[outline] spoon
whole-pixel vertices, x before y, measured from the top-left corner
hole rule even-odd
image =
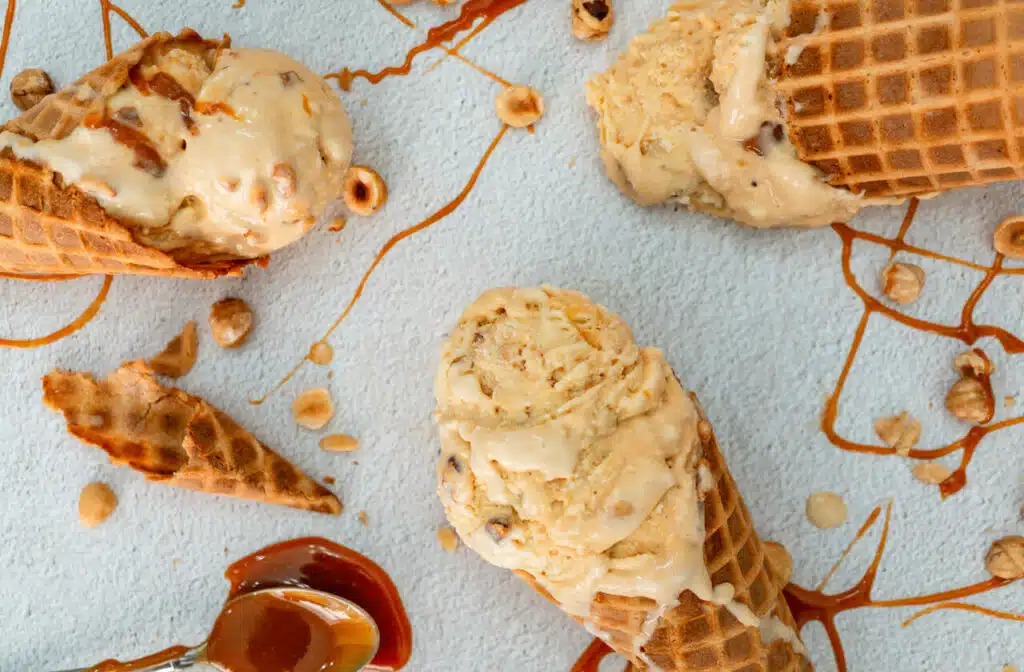
[[[67,670],[62,672],[177,672],[203,663],[227,672],[258,672],[287,669],[297,672],[357,672],[365,669],[376,654],[380,641],[380,633],[372,617],[358,605],[332,594],[305,588],[282,587],[258,590],[230,599],[218,617],[206,642],[194,648],[175,647],[159,654],[131,662],[106,661],[92,667]]]

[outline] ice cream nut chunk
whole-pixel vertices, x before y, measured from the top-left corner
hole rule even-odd
[[[784,585],[789,583],[792,575],[793,565],[792,557],[788,550],[781,544],[771,541],[766,541],[763,546],[770,566],[773,570],[780,583]]]
[[[292,408],[294,420],[301,426],[313,430],[321,429],[328,423],[333,416],[335,410],[329,391],[325,388],[313,388],[302,393],[293,401]]]
[[[325,341],[318,341],[312,345],[308,354],[310,361],[317,365],[324,366],[330,364],[333,359],[334,353],[333,347]]]
[[[332,434],[322,438],[319,443],[320,448],[325,451],[334,452],[353,452],[359,449],[360,443],[357,438],[346,434]]]
[[[85,528],[94,528],[107,520],[116,508],[118,503],[118,498],[108,485],[101,482],[94,482],[85,486],[80,495],[78,506],[80,521]]]
[[[801,162],[787,133],[773,78],[778,69],[777,45],[789,20],[788,3],[771,0],[725,0],[721,2],[678,2],[646,32],[635,38],[615,64],[587,84],[587,101],[597,115],[601,154],[608,176],[626,195],[641,205],[678,204],[759,227],[818,226],[849,220],[868,201],[848,191],[830,186],[821,170]]]
[[[453,528],[444,525],[437,530],[437,538],[440,545],[443,550],[450,553],[456,551],[458,546],[458,538],[457,534]]]
[[[883,293],[890,299],[901,304],[910,304],[919,298],[925,282],[925,271],[917,265],[899,262],[894,262],[885,266],[881,275]]]
[[[570,614],[586,619],[597,593],[648,598],[660,608],[670,608],[687,588],[706,601],[715,597],[703,556],[704,531],[698,492],[698,464],[701,452],[698,411],[658,349],[638,347],[625,321],[577,292],[545,288],[489,290],[467,309],[444,342],[435,387],[442,452],[438,465],[439,494],[448,518],[464,543],[492,564],[527,573]],[[644,632],[652,633],[657,614]]]
[[[184,376],[193,368],[198,356],[198,347],[197,326],[194,321],[189,321],[181,333],[173,338],[166,346],[163,351],[149,360],[148,365],[157,373],[172,378],[178,378]]]
[[[981,349],[975,348],[956,355],[954,362],[954,369],[964,377],[973,377],[978,378],[992,375],[994,372],[994,366],[986,354]]]
[[[12,79],[10,89],[12,100],[18,108],[24,111],[34,106],[48,95],[54,92],[54,86],[48,74],[42,69],[34,68],[25,70],[19,73]]]
[[[914,466],[912,470],[913,476],[923,483],[934,485],[940,484],[948,478],[953,472],[944,464],[937,462],[923,462]]]
[[[215,342],[222,348],[229,349],[238,347],[246,341],[253,326],[253,314],[251,309],[244,300],[236,298],[225,298],[213,304],[209,317],[209,322]]]
[[[374,170],[366,166],[357,165],[351,167],[345,175],[342,194],[344,202],[350,211],[356,215],[367,216],[374,214],[387,202],[387,187],[382,177]]]
[[[841,496],[833,492],[817,492],[808,497],[806,504],[806,516],[812,524],[820,529],[831,529],[839,527],[845,522],[847,515],[847,505]]]
[[[994,233],[994,247],[999,253],[1009,258],[1018,259],[1024,259],[1024,216],[1016,215],[1002,221]]]
[[[543,116],[545,108],[543,96],[535,90],[526,86],[510,86],[501,91],[495,98],[495,110],[498,117],[503,123],[516,128],[525,128],[533,125]]]
[[[612,5],[612,0],[571,0],[572,20],[572,34],[580,40],[600,40],[607,36],[614,23],[614,11]]]
[[[945,404],[948,411],[961,421],[974,424],[983,424],[988,422],[992,419],[995,409],[995,403],[990,388],[977,378],[971,377],[965,377],[958,381],[950,388],[945,400]]]
[[[986,567],[991,574],[999,579],[1012,580],[1024,579],[1024,537],[1018,536],[1008,536],[995,541],[986,555],[985,562]]]
[[[146,51],[120,90],[104,97],[102,106],[65,137],[36,141],[9,131],[0,134],[0,147],[10,148],[17,157],[43,164],[96,199],[104,210],[127,228],[140,244],[164,251],[183,264],[258,258],[300,239],[341,190],[353,147],[350,123],[337,94],[313,71],[286,55],[271,50],[219,48],[194,36],[168,39]],[[81,93],[86,100],[99,94],[84,86]]]
[[[880,418],[875,421],[875,429],[877,436],[888,446],[894,449],[896,453],[904,456],[908,455],[920,438],[921,428],[921,422],[904,411],[898,415]]]

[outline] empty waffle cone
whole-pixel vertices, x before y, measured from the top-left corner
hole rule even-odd
[[[735,601],[749,608],[762,622],[761,629],[745,625],[735,618],[726,606],[705,602],[687,590],[679,596],[679,603],[661,615],[650,637],[638,652],[633,642],[643,640],[643,628],[656,604],[654,600],[597,593],[586,619],[576,619],[592,632],[600,632],[606,643],[640,669],[647,669],[645,659],[658,669],[668,672],[804,672],[812,669],[800,643],[795,644],[786,637],[772,638],[771,633],[792,633],[791,639],[799,643],[794,620],[782,592],[785,583],[774,575],[741,496],[720,452],[712,429],[698,403],[700,415],[701,463],[711,474],[706,492],[702,487],[705,532],[704,559],[713,585],[730,584],[735,588]],[[518,575],[548,599],[553,599],[528,573],[517,571]]]
[[[9,148],[0,153],[0,273],[25,274],[131,274],[206,279],[227,275],[239,275],[243,267],[259,260],[247,259],[180,262],[160,250],[140,244],[133,238],[131,226],[107,214],[96,199],[64,181],[59,174],[34,162],[15,157]],[[107,101],[125,85],[133,68],[155,50],[185,45],[192,49],[216,51],[227,43],[205,40],[192,30],[186,29],[176,36],[163,32],[153,35],[89,73],[62,90],[45,98],[20,116],[7,122],[2,128],[35,141],[62,139],[81,126],[89,115],[103,114]]]
[[[794,0],[787,35],[779,44],[783,63],[777,87],[784,104],[790,137],[801,159],[822,169],[832,183],[869,196],[902,196],[932,193],[965,186],[1019,178],[1024,174],[1024,53],[1013,53],[1024,45],[1024,5],[978,0]]]
[[[127,465],[145,475],[148,480],[200,491],[237,497],[324,513],[338,514],[343,506],[337,497],[259,441],[228,416],[202,399],[175,388],[164,388],[156,381],[151,370],[142,361],[125,364],[102,381],[95,380],[91,374],[55,371],[43,378],[44,403],[53,410],[63,413],[70,433],[78,439],[103,449],[113,463]]]

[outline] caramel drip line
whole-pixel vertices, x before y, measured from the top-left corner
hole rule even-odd
[[[599,672],[600,666],[603,660],[615,652],[602,640],[595,637],[577,660],[571,669],[571,672]],[[623,672],[635,672],[636,668],[631,663],[627,662]]]
[[[112,59],[114,55],[112,38],[110,12],[117,14],[123,20],[143,39],[149,36],[141,24],[120,7],[109,0],[100,0],[106,55],[107,60]]]
[[[928,614],[943,610],[967,611],[1003,620],[1024,621],[1024,614],[1014,614],[956,601],[960,599],[986,593],[1011,584],[1014,580],[993,578],[949,590],[905,598],[882,600],[873,600],[871,595],[888,539],[893,504],[891,500],[886,506],[882,532],[873,558],[861,579],[851,588],[835,594],[824,594],[821,588],[809,590],[793,584],[787,586],[784,592],[799,631],[810,622],[817,621],[826,629],[839,672],[847,672],[847,662],[840,634],[835,623],[836,617],[843,612],[861,608],[888,608],[926,606],[903,622],[903,627]],[[882,508],[877,507],[857,533],[840,562],[877,522]],[[833,567],[826,579],[830,578],[837,568]]]
[[[349,91],[354,79],[363,79],[372,84],[377,84],[391,76],[406,76],[411,72],[412,64],[418,55],[435,48],[442,48],[451,55],[461,59],[484,74],[507,86],[506,81],[461,57],[457,52],[483,30],[506,12],[525,3],[528,0],[469,0],[462,6],[459,16],[449,21],[429,29],[425,40],[408,51],[402,64],[385,68],[377,72],[373,72],[363,69],[354,70],[346,68],[338,72],[326,74],[324,78],[335,79],[342,90]],[[385,0],[378,0],[379,4],[408,26],[411,22]],[[451,48],[444,47],[443,43],[454,41],[457,36],[468,29],[470,33]],[[474,23],[481,18],[480,23],[474,27]]]
[[[2,76],[9,46],[16,8],[16,0],[8,0],[7,8],[5,14],[3,32],[0,41],[0,76]]]
[[[99,292],[90,304],[80,315],[67,325],[48,335],[42,337],[30,339],[12,339],[0,338],[0,347],[23,349],[36,348],[54,343],[78,331],[84,327],[96,316],[107,297],[114,276],[107,275]],[[66,279],[49,276],[42,276],[49,280],[55,280]]]
[[[918,331],[955,339],[972,346],[980,338],[990,337],[996,339],[1008,354],[1024,353],[1024,341],[1001,327],[975,324],[974,311],[980,299],[999,275],[1024,275],[1024,269],[1003,269],[1003,255],[997,253],[992,265],[985,266],[906,244],[905,237],[914,219],[919,201],[912,198],[898,235],[893,239],[858,231],[845,224],[836,224],[832,226],[842,242],[842,271],[846,284],[864,303],[864,311],[856,329],[848,354],[834,389],[828,398],[822,416],[821,427],[829,442],[843,451],[880,455],[895,455],[897,449],[886,446],[857,443],[840,436],[835,427],[839,412],[839,400],[872,316],[877,315],[897,322]],[[952,263],[984,272],[984,276],[964,304],[959,325],[949,325],[915,318],[904,314],[884,304],[861,286],[851,268],[852,246],[857,239],[889,247],[891,259],[901,251]],[[960,438],[944,446],[932,449],[911,449],[909,457],[920,460],[932,460],[961,451],[961,464],[938,486],[943,499],[959,491],[967,484],[967,469],[982,439],[989,434],[1024,422],[1024,416],[1018,416],[997,422],[973,427]]]
[[[399,242],[424,230],[453,213],[471,193],[491,156],[508,130],[508,125],[503,125],[491,142],[475,168],[469,179],[457,196],[430,216],[418,223],[397,233],[386,242],[363,275],[356,289],[342,313],[324,334],[317,343],[325,343],[348,316],[361,296],[369,279],[382,260]],[[264,395],[256,399],[249,398],[249,403],[257,406],[262,404],[274,393],[290,381],[293,377],[310,359],[308,353],[293,367],[289,373]]]

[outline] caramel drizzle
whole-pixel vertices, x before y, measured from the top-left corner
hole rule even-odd
[[[887,446],[858,443],[841,437],[835,428],[839,410],[839,400],[857,355],[871,317],[876,314],[919,331],[959,340],[970,346],[983,337],[995,338],[1009,355],[1024,353],[1024,341],[1008,331],[997,326],[975,324],[974,311],[979,301],[996,277],[1003,275],[1023,275],[1024,268],[1003,269],[1003,255],[997,253],[992,264],[985,266],[907,244],[904,240],[917,212],[918,200],[912,198],[897,237],[889,238],[855,230],[844,223],[832,226],[842,242],[842,271],[846,284],[864,303],[864,312],[857,327],[843,367],[834,389],[828,398],[822,415],[821,428],[831,444],[844,451],[880,455],[895,455],[896,450]],[[885,246],[890,249],[890,260],[899,252],[904,251],[982,271],[986,274],[963,305],[959,325],[942,324],[908,316],[886,305],[866,291],[858,282],[851,268],[852,246],[857,239]],[[938,486],[943,499],[959,491],[967,484],[967,469],[981,441],[989,434],[1024,423],[1024,415],[973,427],[960,438],[944,446],[932,449],[911,449],[909,458],[930,461],[962,450],[960,465]]]
[[[356,289],[342,313],[324,334],[317,343],[325,343],[348,316],[361,296],[370,277],[381,261],[399,242],[424,230],[453,213],[471,193],[491,156],[508,130],[508,126],[504,124],[489,145],[462,190],[451,201],[422,221],[397,233],[386,242],[363,275]],[[274,393],[290,381],[293,377],[310,359],[308,353],[292,368],[290,372],[265,394],[257,399],[249,398],[249,404],[260,406]]]
[[[117,14],[123,20],[143,39],[149,36],[140,23],[136,20],[120,7],[109,0],[100,0],[106,55],[107,60],[111,60],[114,55],[112,38],[110,12]]]
[[[953,601],[993,591],[1013,583],[1014,580],[993,578],[949,590],[905,598],[882,600],[874,600],[871,595],[887,543],[891,521],[892,505],[892,500],[885,506],[885,517],[880,539],[873,558],[861,579],[852,587],[839,593],[824,594],[821,587],[812,591],[790,583],[783,591],[794,617],[799,632],[811,621],[821,622],[828,636],[839,672],[847,672],[846,655],[835,620],[840,613],[860,608],[926,607],[905,620],[902,625],[906,627],[923,616],[941,610],[955,610],[966,611],[1004,620],[1024,621],[1024,615],[1002,612],[971,604]],[[877,507],[859,531],[843,555],[844,559],[852,548],[877,522],[882,507]]]
[[[237,0],[231,5],[232,9],[240,9],[245,7],[246,1],[247,0]]]
[[[72,322],[52,333],[42,337],[30,339],[12,339],[0,338],[0,347],[20,349],[26,349],[40,347],[54,343],[78,331],[88,324],[98,313],[108,295],[113,276],[107,275],[99,292],[88,307],[76,318]],[[32,280],[64,280],[82,276],[74,276],[70,278],[55,276],[40,276]]]
[[[16,0],[8,0],[7,8],[5,16],[2,37],[0,40],[0,76],[3,72],[10,41],[15,14],[16,4]]]
[[[391,76],[406,76],[411,72],[412,64],[418,55],[435,48],[442,48],[450,55],[458,58],[484,74],[507,86],[508,82],[463,58],[458,51],[493,22],[508,11],[525,3],[528,0],[468,0],[462,7],[458,17],[430,29],[425,40],[408,51],[404,61],[401,65],[387,67],[377,72],[373,72],[363,69],[354,70],[346,68],[338,72],[326,74],[325,78],[336,80],[342,90],[349,91],[354,79],[363,79],[372,84],[377,84]],[[412,23],[385,0],[378,0],[379,4],[406,25],[412,28]],[[453,42],[458,35],[466,30],[470,30],[469,34],[451,48],[444,47],[444,42]],[[477,19],[482,19],[478,25],[474,26]]]

